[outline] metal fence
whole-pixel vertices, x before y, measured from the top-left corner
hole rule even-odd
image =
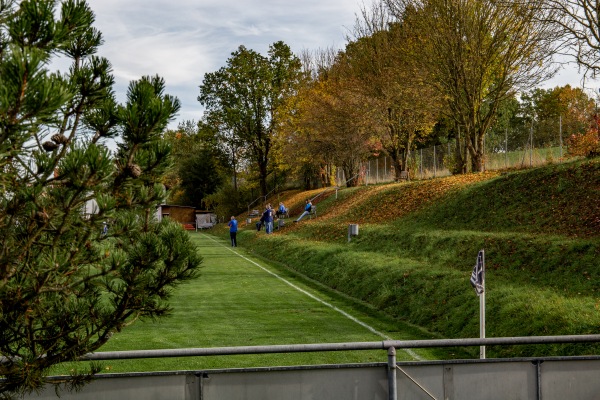
[[[314,400],[318,399],[337,400],[392,400],[451,399],[470,400],[520,399],[551,400],[576,399],[580,400],[597,399],[600,392],[600,357],[542,358],[479,360],[457,360],[414,362],[396,362],[396,349],[468,346],[574,343],[600,342],[600,335],[517,337],[477,339],[459,339],[367,342],[234,347],[205,349],[153,350],[98,353],[88,356],[89,360],[110,360],[132,358],[191,357],[220,355],[362,350],[386,350],[387,363],[278,367],[129,374],[109,374],[101,376],[78,393],[62,393],[62,399],[95,400],[131,399],[208,400],[226,399],[231,400]],[[24,398],[42,400],[59,398],[49,386],[45,391]]]
[[[484,154],[485,170],[491,171],[496,170],[528,168],[564,161],[566,154],[567,148],[560,143],[551,146],[539,147],[526,144],[516,149],[508,144],[488,150]],[[411,155],[409,162],[410,179],[427,179],[452,175],[456,146],[454,142],[444,144],[416,150]],[[360,173],[358,177],[360,184],[373,184],[391,182],[395,180],[395,173],[392,159],[386,155],[366,161],[362,164]],[[345,184],[345,177],[342,171],[338,168],[337,183],[340,187]]]

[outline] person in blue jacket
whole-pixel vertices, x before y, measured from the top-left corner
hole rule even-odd
[[[274,221],[273,215],[273,211],[270,204],[268,204],[265,211],[263,215],[265,222],[265,229],[267,234],[269,234],[273,232],[273,219]]]
[[[279,207],[276,213],[276,215],[279,219],[287,214],[287,210],[282,201],[281,203],[280,201],[279,206]]]
[[[304,210],[304,211],[295,222],[299,222],[300,220],[311,212],[312,208],[312,204],[310,200],[306,200],[306,204]]]
[[[234,216],[230,216],[232,217],[228,223],[229,228],[230,226],[230,235],[232,247],[237,247],[237,239],[236,239],[238,227],[238,223]]]

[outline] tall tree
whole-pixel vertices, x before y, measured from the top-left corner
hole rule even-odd
[[[155,205],[164,199],[165,191],[159,180],[170,164],[170,147],[160,139],[163,130],[179,108],[179,100],[164,93],[164,81],[157,77],[146,77],[129,85],[126,105],[117,107],[112,90],[113,79],[109,62],[94,55],[102,42],[101,34],[93,28],[94,14],[84,1],[65,0],[58,12],[55,0],[24,0],[16,2],[1,1],[0,32],[0,206],[0,353],[3,357],[0,363],[0,392],[23,394],[42,387],[46,382],[45,376],[55,364],[71,360],[100,348],[112,335],[140,318],[162,316],[169,312],[167,300],[174,286],[193,277],[201,259],[185,233],[178,224],[155,221]],[[46,65],[59,53],[73,62],[69,72],[62,75],[48,72]],[[118,135],[123,139],[115,156],[105,145],[106,140]],[[83,374],[73,384],[83,383],[89,376]],[[98,370],[93,364],[90,373]]]
[[[200,89],[198,100],[214,118],[220,121],[220,128],[237,136],[247,146],[251,157],[258,170],[260,188],[263,196],[268,193],[267,181],[270,171],[270,155],[279,124],[276,111],[286,98],[295,92],[300,75],[300,61],[283,42],[276,42],[270,46],[267,57],[241,46],[228,58],[226,66],[215,72],[206,74]]]
[[[356,88],[358,84],[355,78],[345,72],[347,65],[344,54],[340,52],[338,60],[330,67],[322,69],[313,82],[299,94],[302,98],[298,101],[291,127],[293,148],[299,150],[308,160],[317,160],[320,164],[306,163],[305,167],[314,167],[313,173],[329,160],[343,169],[347,186],[355,186],[358,181],[357,177],[360,171],[360,165],[370,155],[373,145],[374,133],[371,122],[373,121],[371,100]]]
[[[429,80],[427,70],[419,68],[416,60],[420,55],[416,43],[416,33],[407,24],[395,22],[382,2],[375,2],[370,9],[363,8],[361,16],[357,18],[353,32],[354,40],[350,40],[345,51],[350,69],[349,73],[356,77],[365,96],[370,98],[375,109],[373,125],[374,131],[378,132],[382,148],[393,160],[396,178],[400,180],[401,172],[409,169],[408,162],[416,140],[423,139],[430,134],[440,112],[441,99],[438,93],[425,83]]]
[[[205,207],[204,200],[206,196],[215,192],[223,181],[219,155],[213,140],[200,132],[202,124],[198,124],[193,121],[186,121],[179,124],[177,130],[168,130],[163,137],[173,146],[174,165],[166,177],[165,185],[169,187],[169,201],[175,204],[191,206],[199,208]]]
[[[235,192],[239,189],[238,176],[244,160],[248,158],[248,152],[243,140],[225,123],[220,119],[218,113],[206,113],[203,119],[198,126],[198,133],[201,137],[202,142],[212,148],[224,171],[227,175],[232,176],[232,185]]]
[[[598,0],[544,0],[539,3],[544,3],[546,7],[552,11],[552,19],[561,33],[563,46],[576,60],[579,66],[583,68],[585,75],[595,78],[600,71],[600,5]]]
[[[543,3],[536,0],[491,1],[485,0],[385,0],[400,21],[408,23],[419,33],[421,40],[419,44],[425,55],[419,59],[422,66],[431,72],[431,82],[443,96],[446,101],[449,116],[465,136],[465,144],[471,158],[471,166],[474,171],[484,171],[484,135],[493,122],[501,101],[512,96],[515,92],[528,90],[553,75],[552,58],[555,54],[557,33],[546,21],[552,18],[552,11],[545,8]]]
[[[536,141],[541,146],[559,145],[559,131],[562,130],[564,137],[572,135],[579,135],[587,132],[594,115],[596,113],[594,101],[580,88],[573,88],[569,85],[547,89],[538,88],[523,94],[521,98],[524,109],[529,110],[531,117],[535,122],[536,127],[535,131]]]

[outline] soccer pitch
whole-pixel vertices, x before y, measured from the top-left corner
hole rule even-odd
[[[198,278],[177,288],[170,301],[173,315],[154,321],[138,321],[113,337],[100,351],[196,348],[354,342],[372,342],[390,339],[403,340],[432,338],[418,329],[393,320],[294,274],[284,268],[252,256],[241,247],[232,248],[222,239],[201,232],[190,234],[204,259]],[[103,373],[185,370],[201,370],[208,369],[374,362],[387,362],[387,353],[383,351],[347,351],[337,352],[221,356],[102,361]],[[440,358],[439,354],[434,355],[427,349],[398,350],[398,360],[418,360]]]

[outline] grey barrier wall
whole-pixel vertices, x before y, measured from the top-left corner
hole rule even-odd
[[[387,363],[217,370],[127,374],[102,374],[79,393],[61,393],[62,399],[101,400],[105,399],[194,400],[288,400],[363,400],[416,400],[427,399],[460,400],[533,399],[537,400],[600,399],[600,356],[580,357],[481,360],[452,360],[420,362],[396,362],[396,349],[566,343],[600,343],[600,335],[577,335],[572,336],[554,336],[427,340],[337,343],[146,350],[93,353],[85,355],[81,360],[106,360],[227,355],[364,350],[387,350]],[[59,398],[49,384],[45,391],[25,398],[41,400]]]
[[[77,393],[62,392],[60,399],[101,400],[131,400],[135,399],[156,400],[318,400],[388,400],[387,363],[368,364],[337,365],[196,371],[143,374],[111,374],[102,376]],[[548,358],[411,362],[397,363],[397,400],[502,400],[506,399],[567,400],[571,399],[584,400],[600,399],[600,357],[577,357],[573,358]],[[58,399],[51,387],[44,392],[26,399]]]

